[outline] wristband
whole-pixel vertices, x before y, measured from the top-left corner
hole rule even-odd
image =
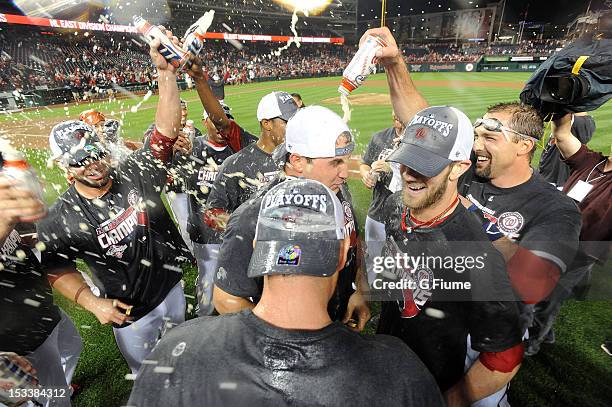
[[[83,283],[79,289],[77,291],[74,298],[75,303],[79,304],[78,303],[78,299],[82,292],[84,290],[89,287],[87,283]]]

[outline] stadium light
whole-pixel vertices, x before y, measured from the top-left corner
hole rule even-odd
[[[332,2],[334,0],[273,0],[278,4],[286,8],[291,11],[297,10],[309,15],[317,15],[324,11]]]

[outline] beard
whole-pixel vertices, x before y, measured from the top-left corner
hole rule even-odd
[[[418,210],[426,208],[436,203],[443,197],[446,192],[448,186],[447,177],[449,172],[450,174],[450,169],[444,177],[442,177],[442,180],[439,185],[435,186],[432,190],[429,186],[427,192],[424,197],[415,198],[411,196],[405,192],[407,188],[407,184],[404,182],[403,202],[406,207],[412,210]]]
[[[475,171],[476,175],[482,178],[489,179],[491,178],[491,174],[492,160],[491,162],[490,160],[488,165],[482,168],[478,168],[477,166]]]
[[[99,188],[103,187],[109,183],[111,178],[111,174],[110,167],[106,167],[101,171],[103,175],[99,180],[93,180],[83,175],[79,175],[73,174],[73,179],[78,182],[88,187],[95,188]]]

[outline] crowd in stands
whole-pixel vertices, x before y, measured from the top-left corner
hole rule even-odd
[[[0,31],[0,91],[11,91],[25,92],[43,87],[51,88],[70,88],[77,97],[93,97],[107,94],[107,89],[136,84],[154,86],[154,72],[142,40],[125,34],[85,34],[81,32],[76,35],[27,31],[17,28],[9,28]],[[206,44],[204,62],[209,73],[227,77],[227,84],[240,84],[253,81],[272,80],[290,77],[320,76],[340,74],[354,53],[354,46],[338,46],[326,44],[304,44],[299,48],[293,45],[280,53],[276,52],[286,44],[274,43],[248,43],[240,50],[224,42],[211,41]],[[404,45],[403,50],[408,62],[475,62],[483,55],[549,55],[562,45],[559,41],[526,41],[520,45],[453,44]]]

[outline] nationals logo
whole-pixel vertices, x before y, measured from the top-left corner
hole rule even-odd
[[[497,225],[500,230],[506,234],[511,235],[515,234],[521,230],[524,225],[524,218],[520,213],[516,212],[507,212],[500,214],[497,220]]]

